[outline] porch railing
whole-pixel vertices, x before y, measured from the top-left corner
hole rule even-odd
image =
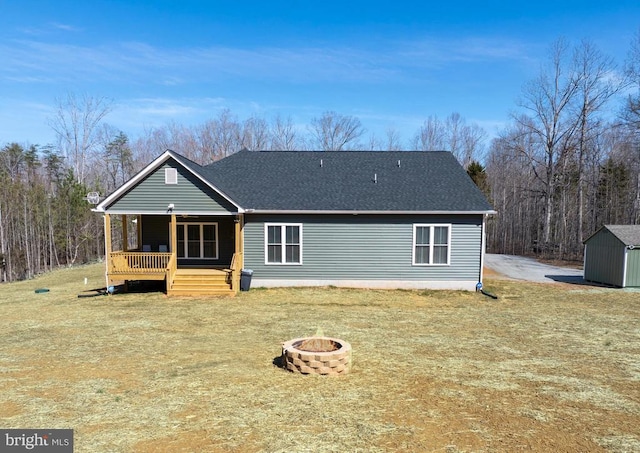
[[[177,269],[177,258],[175,254],[171,254],[171,256],[167,264],[166,271],[166,279],[167,291],[169,291],[173,283],[174,277],[176,273]]]
[[[143,252],[112,252],[110,256],[111,268],[111,273],[116,274],[136,274],[165,273],[167,269],[173,253],[161,253],[155,252],[151,253]]]

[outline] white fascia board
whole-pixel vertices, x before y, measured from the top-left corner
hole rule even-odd
[[[245,209],[244,214],[334,214],[357,215],[387,215],[400,214],[437,215],[492,215],[497,213],[497,211],[412,211],[377,211],[343,210],[271,210]]]
[[[149,164],[123,185],[98,204],[94,210],[96,212],[106,212],[105,207],[113,202],[148,175],[154,171],[170,158],[172,158],[180,165],[225,199],[237,208],[239,213],[245,212],[240,206],[223,192],[190,168],[186,166],[180,161],[180,157],[176,157],[175,153],[170,150],[166,150],[165,152]],[[109,211],[113,213],[125,213],[123,212]],[[124,214],[130,214],[129,211]]]

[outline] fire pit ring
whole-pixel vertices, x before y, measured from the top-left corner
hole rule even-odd
[[[282,346],[282,362],[287,370],[294,372],[303,374],[338,375],[343,375],[348,373],[351,365],[351,345],[343,340],[327,337],[308,337],[306,338],[298,338],[284,342]]]

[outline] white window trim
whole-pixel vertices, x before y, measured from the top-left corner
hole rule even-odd
[[[271,222],[264,224],[264,259],[265,265],[272,266],[301,266],[303,263],[303,223],[287,223]],[[286,262],[286,226],[294,226],[299,228],[299,236],[300,258],[299,262],[294,263],[292,262]],[[282,250],[281,254],[283,262],[268,262],[268,227],[280,227],[282,231],[281,234],[282,242],[281,246]]]
[[[451,260],[451,250],[452,246],[451,242],[452,228],[452,224],[413,224],[412,256],[412,265],[417,266],[450,266]],[[434,241],[434,227],[448,227],[447,248],[447,258],[446,263],[433,263]],[[429,245],[429,263],[416,263],[416,233],[418,227],[429,227],[430,236]]]
[[[176,168],[165,168],[165,184],[170,185],[177,185],[178,183],[178,179],[177,175],[178,173]]]
[[[186,257],[188,256],[181,257],[177,256],[178,250],[175,251],[177,259],[210,260],[215,260],[219,259],[219,233],[218,222],[176,222],[177,229],[182,225],[200,225],[200,257]],[[215,257],[203,257],[204,249],[204,244],[202,226],[205,225],[214,225],[215,235]],[[184,228],[185,254],[189,253],[187,247],[188,241],[188,228]],[[169,224],[169,228],[171,229],[171,224]],[[176,239],[176,245],[177,243],[177,237]]]

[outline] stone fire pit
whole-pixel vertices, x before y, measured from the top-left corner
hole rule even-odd
[[[340,375],[347,374],[350,368],[351,362],[351,345],[343,340],[326,337],[310,337],[306,338],[297,338],[283,343],[282,348],[282,361],[287,370],[294,372],[305,374],[336,375]]]

